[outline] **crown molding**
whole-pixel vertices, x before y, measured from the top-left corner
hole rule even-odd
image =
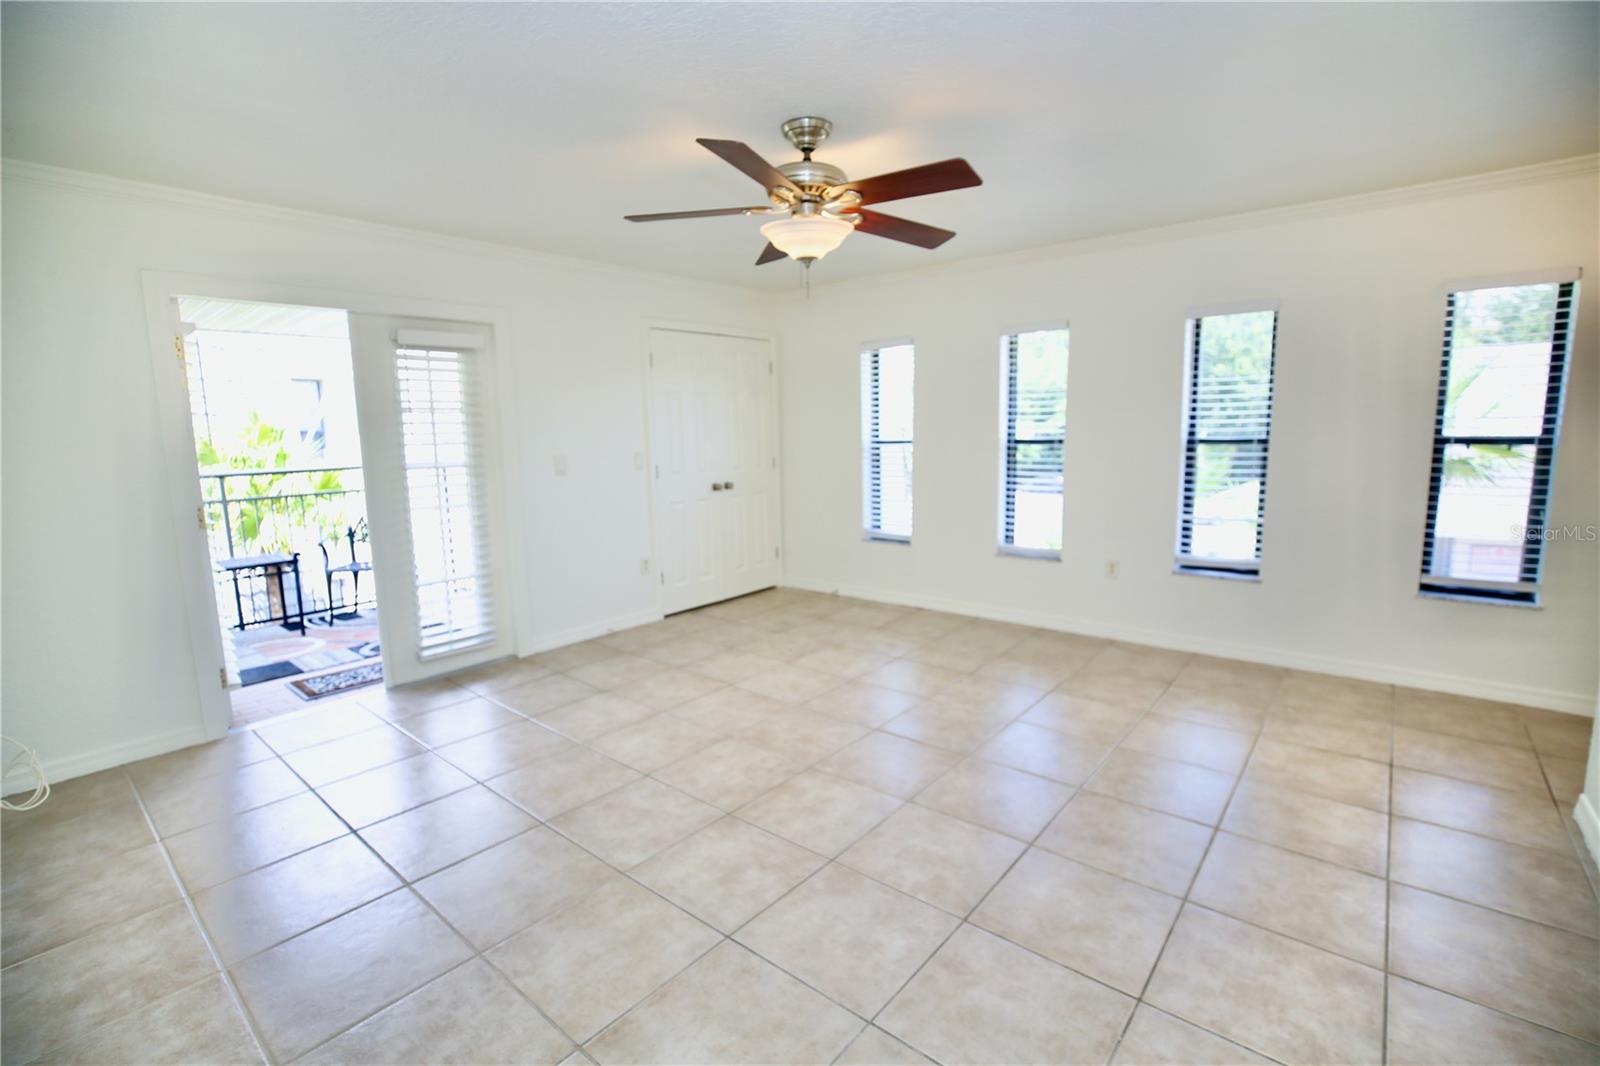
[[[665,282],[723,294],[736,293],[744,298],[766,295],[763,290],[534,250],[519,246],[233,198],[7,157],[0,160],[0,184],[26,184],[87,195],[263,222],[340,230],[369,238],[403,242],[419,248],[657,284]]]
[[[1156,243],[1181,240],[1377,210],[1419,202],[1452,198],[1504,189],[1600,174],[1600,152],[1518,167],[1369,192],[1042,245],[1019,250],[957,260],[813,285],[812,294],[825,294],[835,289],[913,281],[936,276],[986,270]],[[773,294],[793,303],[803,298],[791,294]]]
[[[326,229],[335,228],[372,238],[407,242],[417,247],[651,283],[664,282],[777,303],[799,302],[801,295],[757,287],[710,281],[534,250],[529,248],[233,198],[11,158],[0,159],[0,184],[16,182],[111,198],[248,219]],[[947,274],[991,269],[1166,241],[1175,241],[1460,196],[1600,174],[1600,152],[1518,167],[1346,196],[1079,239],[813,285],[812,293],[825,294],[835,289],[911,281]]]

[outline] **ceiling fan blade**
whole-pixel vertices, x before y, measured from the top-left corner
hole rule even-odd
[[[625,220],[637,222],[739,215],[770,211],[770,205],[759,205],[751,207],[742,207],[718,209],[669,212],[624,216]]]
[[[755,265],[761,265],[781,259],[786,258],[786,254],[769,242],[757,258]]]
[[[702,138],[698,138],[697,142],[759,183],[769,190],[782,187],[798,193],[799,189],[793,182],[742,142]]]
[[[862,221],[856,226],[858,231],[930,249],[936,248],[955,236],[955,232],[861,208],[858,212]]]
[[[982,180],[964,159],[956,158],[846,183],[838,188],[856,191],[864,204],[877,203],[980,185]]]

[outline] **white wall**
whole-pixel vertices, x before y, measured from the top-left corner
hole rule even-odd
[[[1265,225],[1200,227],[816,290],[780,310],[751,293],[8,163],[1,191],[5,307],[0,392],[4,644],[0,697],[5,733],[37,747],[56,778],[194,742],[202,735],[140,284],[143,269],[500,307],[510,314],[514,388],[501,398],[503,417],[516,422],[514,466],[526,651],[650,617],[654,578],[637,572],[649,549],[646,484],[632,457],[645,446],[643,340],[648,320],[779,330],[785,439],[786,561],[789,581],[1202,649],[1591,711],[1596,682],[1597,545],[1561,542],[1550,548],[1545,608],[1535,611],[1424,601],[1414,596],[1440,336],[1440,281],[1577,262],[1595,279],[1597,189],[1593,170],[1535,183],[1475,183],[1390,206],[1323,210]],[[1191,305],[1275,297],[1283,307],[1263,583],[1252,586],[1170,574],[1176,488],[1182,321]],[[1010,325],[1072,320],[1066,556],[1063,563],[995,557],[997,335]],[[860,541],[856,365],[860,341],[907,334],[918,341],[917,538],[909,548]],[[1583,295],[1552,523],[1597,522],[1596,286]],[[570,475],[553,476],[555,454],[568,455]],[[1118,581],[1102,576],[1108,558],[1122,564]]]
[[[517,634],[523,652],[641,621],[654,612],[653,575],[639,575],[650,545],[645,474],[634,469],[634,453],[645,451],[643,339],[649,319],[759,329],[767,325],[765,300],[738,290],[538,256],[9,163],[3,181],[4,248],[3,399],[3,670],[0,697],[5,734],[36,747],[54,777],[84,772],[197,741],[201,736],[195,665],[189,644],[141,285],[141,269],[498,307],[510,314],[514,391],[499,397],[502,419],[516,423],[516,454],[509,456],[522,535],[512,547],[524,579],[516,592],[531,623]],[[553,456],[568,456],[569,475],[554,477]]]
[[[1548,547],[1543,608],[1535,610],[1420,599],[1416,593],[1442,329],[1442,282],[1573,264],[1586,269],[1550,522],[1555,525],[1597,523],[1597,360],[1597,186],[1593,160],[1474,181],[1073,246],[814,290],[781,309],[787,570],[790,583],[1236,656],[1593,713],[1600,545],[1565,541]],[[1281,305],[1262,580],[1259,584],[1173,574],[1184,322],[1191,307],[1273,298]],[[1071,321],[1064,552],[1060,562],[996,556],[998,337],[1010,327],[1066,319]],[[915,533],[911,547],[861,540],[857,354],[864,340],[910,337],[917,343]],[[1105,562],[1115,559],[1122,576],[1108,579]]]

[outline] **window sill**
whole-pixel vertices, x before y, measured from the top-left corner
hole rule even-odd
[[[898,545],[910,547],[911,538],[879,533],[864,532],[862,538],[864,542]]]
[[[1237,571],[1224,568],[1209,568],[1175,565],[1172,572],[1176,575],[1219,579],[1226,581],[1253,583],[1259,584],[1262,580],[1259,571]]]
[[[1530,610],[1543,610],[1542,604],[1537,601],[1522,601],[1476,595],[1468,593],[1437,590],[1419,589],[1416,595],[1418,599],[1455,602],[1486,606]]]
[[[1061,562],[1061,553],[1057,550],[1028,548],[1004,545],[999,545],[995,554],[1004,557],[1011,557],[1056,562]]]

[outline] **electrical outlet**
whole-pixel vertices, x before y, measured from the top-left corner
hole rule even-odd
[[[633,467],[635,471],[643,471],[644,467],[644,454],[637,451],[633,453]]]
[[[554,458],[554,472],[556,476],[566,476],[568,471],[568,463],[566,455],[556,455]]]
[[[640,559],[639,570],[641,575],[648,575],[650,571],[650,559],[646,557]]]
[[[1106,562],[1106,577],[1113,579],[1119,578],[1120,573],[1120,565],[1119,561],[1113,559]]]

